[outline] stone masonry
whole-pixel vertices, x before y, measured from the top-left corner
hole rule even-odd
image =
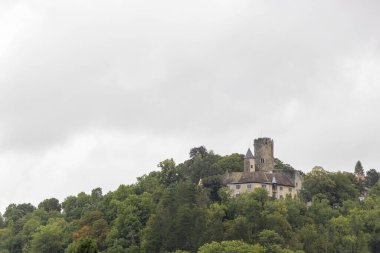
[[[274,145],[273,140],[270,138],[259,138],[254,140],[254,148],[255,170],[258,171],[272,171],[274,168],[274,152],[273,154]]]

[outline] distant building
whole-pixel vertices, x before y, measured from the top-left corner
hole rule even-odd
[[[223,177],[223,183],[227,185],[232,196],[237,196],[243,193],[252,191],[256,188],[262,188],[266,189],[271,197],[278,199],[283,198],[287,196],[296,197],[302,187],[303,178],[300,171],[278,170],[274,169],[273,140],[269,138],[259,138],[254,140],[254,156],[249,147],[244,160],[244,172],[227,172]]]

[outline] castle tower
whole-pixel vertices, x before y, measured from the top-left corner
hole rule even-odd
[[[255,162],[254,157],[249,147],[248,149],[244,159],[244,172],[251,172],[255,171]]]
[[[273,141],[272,139],[268,138],[259,138],[254,140],[255,166],[255,170],[258,171],[272,171],[274,168]]]

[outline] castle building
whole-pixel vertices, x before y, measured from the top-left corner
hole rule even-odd
[[[243,193],[252,191],[256,188],[263,188],[267,190],[269,195],[270,196],[277,199],[283,198],[287,196],[296,197],[299,193],[302,187],[303,178],[300,171],[292,170],[293,171],[275,169],[274,153],[273,155],[274,145],[273,140],[269,138],[259,138],[254,140],[254,155],[249,147],[245,156],[244,163],[244,168],[243,172],[227,172],[223,177],[223,183],[226,184],[229,189],[232,196],[237,196]]]

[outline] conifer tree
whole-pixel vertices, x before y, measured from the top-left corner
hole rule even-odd
[[[354,171],[356,175],[364,175],[364,170],[362,165],[360,161],[357,161],[356,165],[355,166],[355,171]]]

